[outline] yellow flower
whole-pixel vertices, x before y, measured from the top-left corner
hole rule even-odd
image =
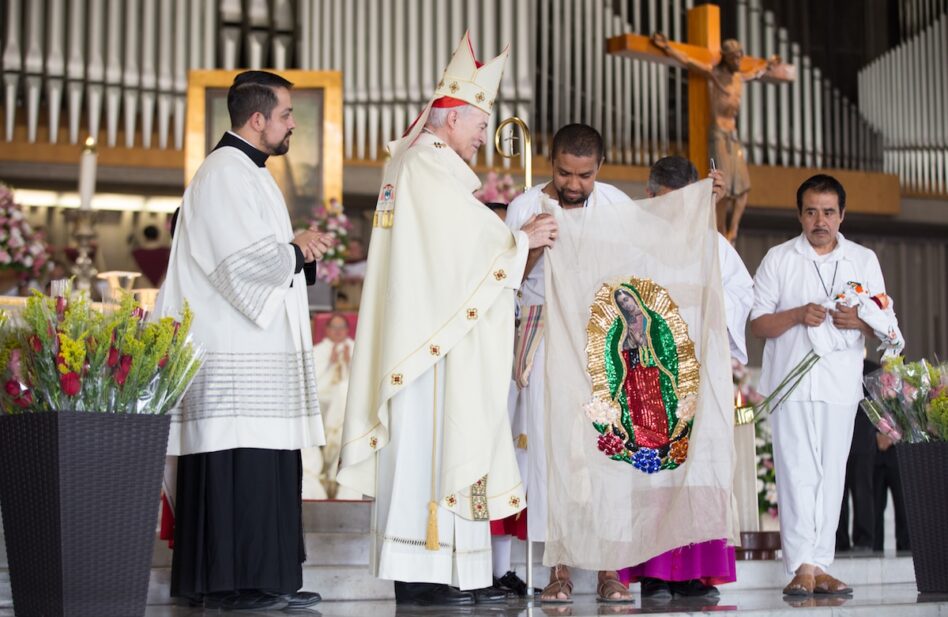
[[[63,363],[58,364],[59,371],[63,374],[71,372],[81,373],[84,364],[86,352],[85,343],[86,334],[82,333],[77,339],[73,339],[64,333],[59,333],[60,353],[63,359]]]

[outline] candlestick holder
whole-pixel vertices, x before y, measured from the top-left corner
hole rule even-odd
[[[95,210],[81,209],[72,209],[65,212],[66,221],[73,225],[72,237],[75,239],[77,247],[77,256],[71,271],[75,277],[74,289],[78,290],[91,291],[92,281],[96,277],[97,271],[93,264],[92,255],[92,241],[96,239],[97,235],[95,230],[96,214]]]

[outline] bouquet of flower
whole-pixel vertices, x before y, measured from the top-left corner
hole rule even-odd
[[[494,171],[489,171],[481,188],[474,193],[475,198],[484,203],[503,203],[508,204],[523,191],[522,187],[518,187],[514,182],[510,174],[506,174],[501,177]]]
[[[94,309],[85,293],[71,294],[67,285],[62,295],[47,297],[35,291],[17,320],[5,315],[0,326],[0,377],[3,381],[0,405],[4,413],[67,410],[118,413],[164,414],[176,405],[200,367],[203,349],[193,342],[189,333],[192,313],[186,304],[180,321],[168,317],[146,323],[144,311],[131,294],[125,295],[116,311],[107,313]]]
[[[42,232],[35,231],[26,219],[21,207],[15,202],[10,187],[0,183],[0,268],[6,268],[17,272],[26,278],[40,278],[51,271],[54,266]]]
[[[319,205],[312,210],[313,216],[309,226],[318,228],[320,231],[332,233],[335,237],[335,242],[333,246],[322,258],[317,268],[317,278],[331,285],[335,285],[339,282],[348,252],[350,239],[348,234],[353,225],[344,213],[342,204],[337,199],[330,199],[328,203]]]
[[[938,440],[948,440],[948,370],[948,364],[933,365],[925,360],[907,363],[900,356],[883,360],[882,368],[864,377],[864,384],[870,396],[861,402],[861,407],[878,430],[896,442],[916,443]]]

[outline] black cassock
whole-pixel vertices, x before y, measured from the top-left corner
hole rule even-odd
[[[171,581],[171,595],[181,597],[241,590],[258,590],[292,594],[302,587],[302,564],[305,560],[301,504],[302,467],[300,451],[242,448],[182,456],[178,458],[174,545]]]

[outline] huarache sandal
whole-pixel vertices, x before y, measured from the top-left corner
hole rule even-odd
[[[783,594],[787,596],[809,596],[813,594],[815,585],[815,580],[813,575],[809,574],[797,574],[783,590]]]
[[[632,603],[634,600],[632,595],[624,584],[619,581],[615,571],[600,571],[598,575],[597,596],[597,601],[604,603]]]
[[[814,582],[813,593],[823,595],[849,595],[853,593],[853,589],[843,582],[828,574],[823,573],[815,577]]]
[[[540,602],[545,603],[572,603],[572,595],[573,584],[570,578],[569,571],[566,566],[557,565],[551,570],[550,581],[548,585],[542,591],[540,597]],[[559,594],[563,594],[566,598],[561,598]]]

